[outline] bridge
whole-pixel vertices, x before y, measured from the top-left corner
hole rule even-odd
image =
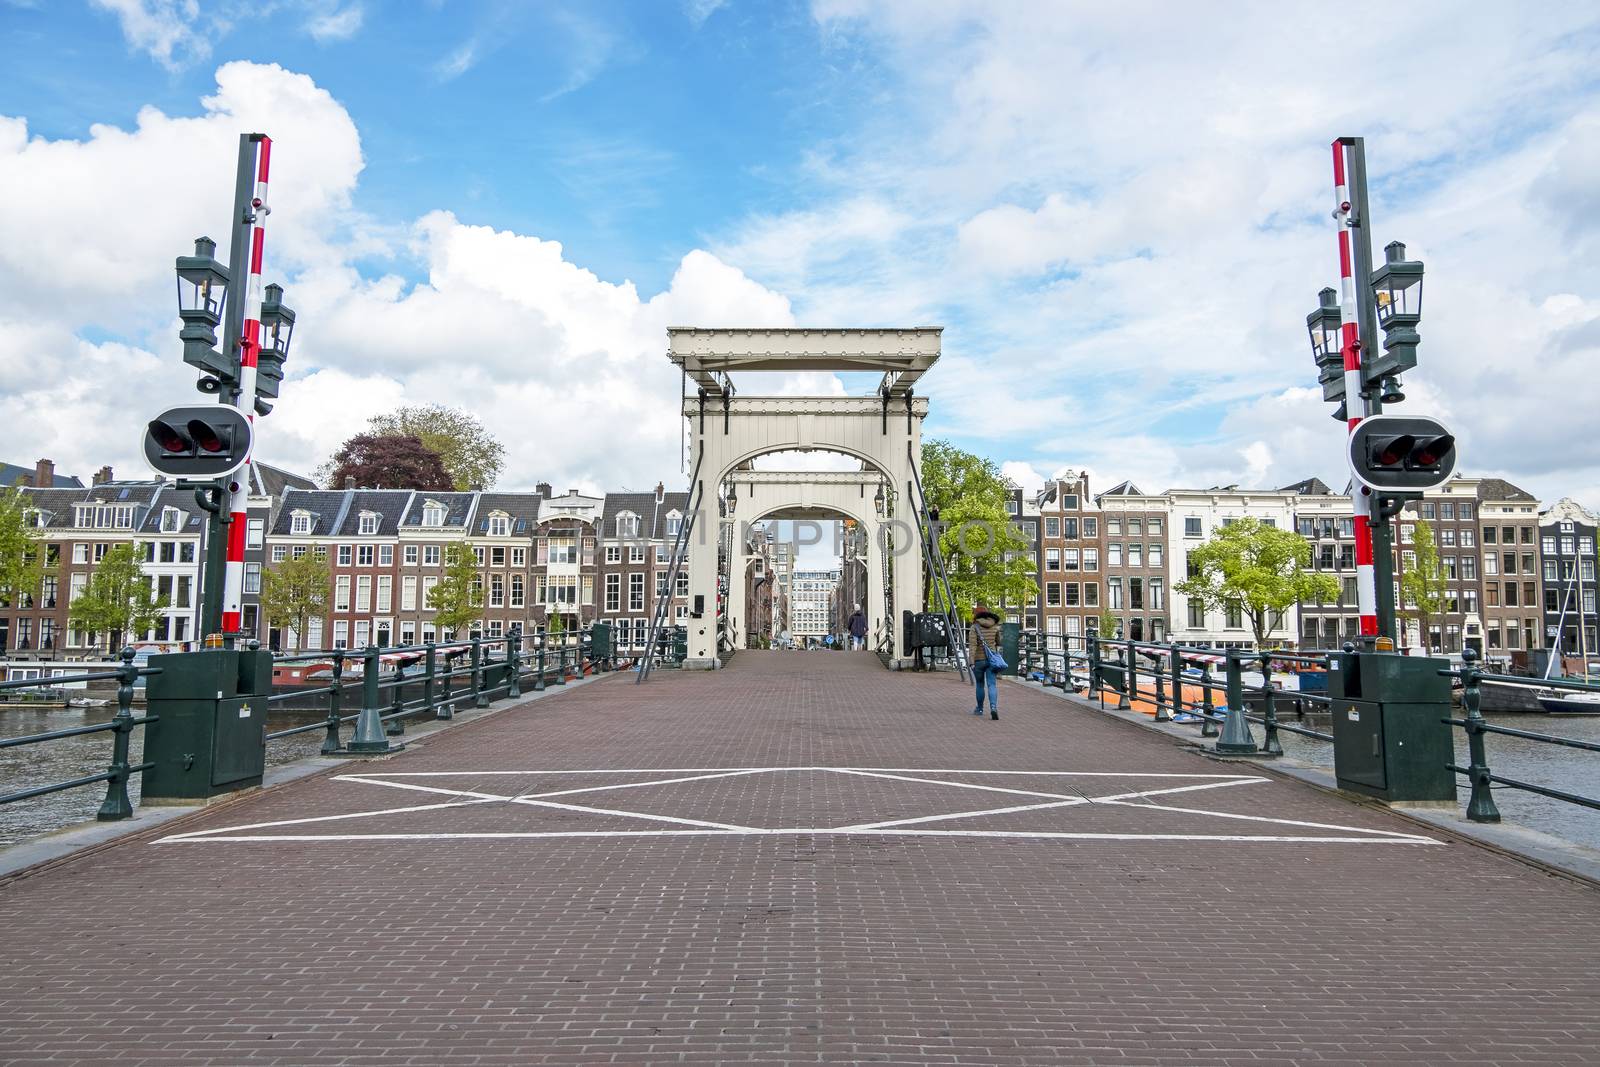
[[[1599,1036],[1600,900],[1592,884],[1539,867],[1429,822],[1312,786],[1263,762],[1224,760],[1074,695],[1012,680],[1002,687],[1000,721],[970,716],[971,691],[950,672],[890,672],[871,653],[742,651],[717,672],[660,671],[643,687],[621,671],[467,710],[393,754],[365,761],[311,757],[290,780],[157,821],[142,807],[123,836],[13,875],[0,886],[5,937],[3,1063],[450,1064],[733,1062],[802,1063],[1484,1063],[1589,1061]]]

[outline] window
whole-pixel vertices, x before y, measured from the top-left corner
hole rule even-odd
[[[645,577],[643,573],[631,573],[629,577],[629,611],[644,611],[645,591]]]
[[[506,556],[506,549],[502,546],[494,546],[490,548],[490,566],[501,567],[505,566]]]
[[[1083,517],[1082,522],[1083,536],[1087,539],[1095,539],[1098,535],[1098,520],[1093,517]]]
[[[334,608],[335,612],[349,612],[351,602],[351,580],[349,575],[339,575],[335,581],[335,589]]]
[[[338,649],[344,649],[348,647],[348,623],[344,620],[338,620],[334,622],[333,631],[334,636],[333,643],[333,648]]]
[[[414,545],[405,545],[403,552],[403,561],[406,566],[414,566],[418,564],[419,556],[418,546]]]
[[[358,534],[365,536],[377,535],[379,527],[379,515],[372,512],[362,512],[359,517],[358,524]]]
[[[1350,577],[1341,578],[1341,590],[1339,600],[1339,605],[1345,607],[1356,606],[1358,596],[1357,579]]]
[[[511,551],[511,566],[518,568],[526,567],[526,549],[521,547],[514,547]]]
[[[1150,517],[1147,521],[1147,532],[1152,535],[1158,535],[1162,533],[1162,519],[1159,517]]]
[[[1080,570],[1080,550],[1073,548],[1063,549],[1063,570],[1073,572]]]
[[[1044,537],[1054,539],[1060,537],[1060,519],[1056,516],[1047,516],[1044,520]]]
[[[1541,539],[1541,550],[1546,555],[1555,555],[1557,550],[1556,547],[1556,538],[1552,536],[1543,536]]]
[[[87,543],[80,542],[73,544],[72,559],[73,564],[87,564],[89,560],[89,547]]]
[[[1077,583],[1066,583],[1063,588],[1063,602],[1065,606],[1072,607],[1078,607],[1081,602],[1081,586]]]
[[[490,515],[488,522],[488,535],[492,537],[507,537],[510,533],[510,516],[500,513],[495,513]]]
[[[1236,604],[1230,604],[1225,607],[1225,628],[1230,629],[1243,629],[1242,611],[1240,607]]]
[[[1202,602],[1191,597],[1188,602],[1188,624],[1191,629],[1204,629],[1206,625],[1205,613]]]
[[[423,548],[423,566],[439,566],[441,557],[441,548],[437,545],[425,545]]]
[[[392,566],[394,558],[394,545],[382,545],[378,547],[378,562],[380,566]]]
[[[1062,531],[1061,536],[1065,539],[1078,539],[1078,520],[1074,517],[1068,517],[1061,520],[1061,525]]]
[[[1144,592],[1143,579],[1139,577],[1130,577],[1128,588],[1129,608],[1136,610],[1143,609],[1144,605],[1143,590]]]
[[[1202,536],[1201,520],[1198,516],[1185,517],[1184,537],[1198,537]]]
[[[443,505],[435,501],[429,500],[424,503],[422,514],[421,525],[428,527],[440,527],[444,525],[446,520],[447,510]]]
[[[1107,561],[1108,566],[1119,567],[1123,565],[1123,545],[1119,542],[1112,542],[1107,545],[1108,556]]]
[[[560,564],[565,565],[577,563],[577,547],[576,538],[569,534],[551,534],[547,540],[547,562],[551,564]]]
[[[417,577],[413,575],[407,575],[402,580],[401,611],[414,611],[417,606]]]
[[[1439,545],[1453,547],[1456,545],[1456,531],[1454,527],[1447,527],[1439,530],[1439,537],[1438,541]]]
[[[1143,544],[1134,542],[1127,545],[1127,562],[1129,567],[1143,567]]]
[[[1123,590],[1122,577],[1108,577],[1107,583],[1108,607],[1114,610],[1120,610],[1123,606]]]
[[[505,591],[504,576],[498,573],[490,575],[488,606],[493,607],[504,607]]]
[[[365,567],[372,567],[374,564],[374,546],[370,545],[359,545],[357,549],[356,557],[358,566]]]
[[[337,566],[347,567],[352,565],[353,553],[353,548],[349,545],[338,545],[336,551]]]
[[[1051,572],[1060,571],[1060,550],[1055,548],[1049,548],[1045,550],[1045,570]]]
[[[618,514],[615,520],[616,537],[627,539],[637,538],[639,534],[639,516],[629,511]]]
[[[432,601],[432,594],[439,580],[437,576],[424,576],[422,582],[422,603],[424,607],[430,609],[434,608]]]
[[[312,533],[312,518],[309,513],[302,511],[294,511],[291,516],[291,534],[303,536]]]
[[[1496,576],[1499,574],[1498,563],[1498,557],[1494,554],[1490,553],[1483,556],[1484,567],[1483,572],[1485,576]]]
[[[607,545],[605,548],[605,562],[608,564],[618,564],[621,560],[621,546],[615,545]]]
[[[668,514],[666,521],[665,534],[668,537],[676,537],[680,532],[682,521],[682,516],[678,511],[673,511]]]
[[[1575,541],[1573,537],[1567,536],[1563,536],[1560,540],[1560,555],[1572,555],[1575,551]]]
[[[485,549],[481,546],[474,546],[472,550],[475,565],[481,569],[485,563]]]
[[[1156,611],[1165,610],[1164,595],[1164,579],[1152,577],[1149,582],[1150,609]]]
[[[1419,505],[1421,518],[1432,520],[1436,518],[1436,505],[1432,502],[1424,502]]]
[[[1138,518],[1128,519],[1128,532],[1130,536],[1142,536],[1143,532],[1143,520]]]
[[[1501,527],[1501,543],[1505,545],[1512,545],[1516,543],[1516,527],[1510,526]]]
[[[1122,521],[1120,517],[1109,517],[1107,520],[1107,534],[1110,536],[1119,536],[1123,533],[1122,526]]]
[[[1072,511],[1079,510],[1079,498],[1077,494],[1064,494],[1062,498],[1062,510],[1067,511]]]
[[[510,581],[510,608],[523,608],[525,604],[525,580],[523,575],[519,573],[512,573]]]
[[[1519,588],[1517,583],[1512,582],[1505,583],[1504,604],[1508,607],[1512,607],[1519,606],[1518,599],[1518,594]]]
[[[257,563],[247,563],[245,567],[243,592],[247,594],[259,594],[261,587],[261,565]]]
[[[377,581],[377,591],[375,609],[378,613],[386,613],[391,610],[393,577],[389,575],[379,575]]]
[[[1056,607],[1061,606],[1062,602],[1061,583],[1057,582],[1046,582],[1046,607]]]
[[[1149,545],[1149,566],[1154,567],[1164,566],[1163,557],[1164,548],[1162,543],[1158,542],[1154,542]]]
[[[371,611],[372,587],[372,575],[359,575],[356,580],[355,610],[359,612]]]
[[[1099,550],[1096,548],[1086,548],[1082,550],[1082,556],[1083,570],[1094,572],[1099,570]]]
[[[1083,585],[1084,606],[1089,607],[1098,607],[1100,602],[1099,597],[1099,584],[1096,582],[1088,582]]]
[[[1463,556],[1460,560],[1460,575],[1463,580],[1476,580],[1477,576],[1477,560],[1475,556]]]

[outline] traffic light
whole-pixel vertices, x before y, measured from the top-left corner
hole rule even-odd
[[[178,478],[209,479],[231,474],[243,465],[250,453],[253,442],[253,427],[243,414],[233,407],[217,404],[170,409],[148,423],[143,442],[144,455],[151,468],[161,474]]]
[[[1437,420],[1419,417],[1377,415],[1364,419],[1349,439],[1351,466],[1357,480],[1376,491],[1399,490],[1424,490],[1442,485],[1454,471],[1457,459],[1454,436]]]

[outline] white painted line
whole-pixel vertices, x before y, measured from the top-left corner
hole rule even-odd
[[[1269,781],[1264,778],[1241,777],[1234,780],[1198,784],[1102,797],[1077,796],[1056,802],[953,813],[854,825],[843,829],[857,830],[874,829],[956,819],[1008,814],[1096,803],[1116,803],[1134,798],[1197,790],[1224,788],[1229,786]],[[1050,796],[1054,795],[1038,793],[1029,795]],[[898,777],[887,775],[876,775],[880,777]]]
[[[283,820],[204,830],[191,831],[173,836],[177,838],[200,837],[222,833],[232,830],[264,828],[395,814],[403,814],[475,805],[489,802],[483,799],[470,799],[461,801],[404,807]]]
[[[520,799],[546,798],[609,790],[641,788],[652,786],[660,786],[762,773],[764,769],[738,770],[699,774],[693,776],[653,780],[644,782],[611,784],[540,793],[523,794]]]
[[[916,783],[926,784],[1044,798],[1055,800],[1082,800],[1081,795],[1070,795],[959,782],[954,782],[910,776],[891,772],[869,771],[850,768],[829,768],[837,773]]]
[[[617,768],[439,771],[354,773],[338,777],[345,778],[388,777],[455,777],[470,776],[622,774],[694,774],[732,772],[747,773],[797,771],[855,771],[869,773],[1009,775],[1016,776],[1176,778],[1197,779],[1227,779],[1245,777],[1237,774],[1208,774],[1182,772],[1086,771],[1009,770],[975,768],[895,768],[792,765],[765,767],[640,768]]]
[[[759,828],[669,816],[568,804],[519,797],[511,799],[513,803],[593,814],[616,816],[644,820],[718,829],[726,831],[741,832],[748,832]]]
[[[1270,779],[1258,777],[1242,777],[1229,781],[1208,783],[1110,795],[1088,798],[1091,803],[1111,803],[1124,800],[1183,792],[1224,788],[1239,785],[1270,782]]]
[[[1137,809],[1164,811],[1320,829],[1339,830],[1373,835],[1431,840],[1420,835],[1406,834],[1394,831],[1322,823],[1309,821],[1198,809],[1149,803],[1138,803],[1128,800],[1106,798],[1100,803],[1117,804]]]
[[[1080,832],[972,830],[908,830],[887,832],[830,828],[758,829],[727,831],[710,829],[678,830],[508,832],[466,832],[312,835],[177,836],[160,839],[153,843],[272,842],[425,841],[444,840],[749,836],[779,836],[790,835],[829,836],[929,837],[1112,841],[1172,841],[1365,844],[1440,844],[1435,840],[1419,837],[1335,837],[1221,834]]]

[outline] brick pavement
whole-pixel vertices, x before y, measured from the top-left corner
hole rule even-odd
[[[1020,685],[1003,687],[1001,722],[967,716],[971,694],[948,676],[891,675],[865,654],[743,653],[718,675],[662,673],[640,688],[623,675],[458,727],[385,761],[343,765],[0,887],[5,953],[0,1062],[121,1064],[934,1063],[968,1064],[1593,1063],[1600,1026],[1600,896],[1591,888],[1244,764],[1212,762],[1159,736]]]

